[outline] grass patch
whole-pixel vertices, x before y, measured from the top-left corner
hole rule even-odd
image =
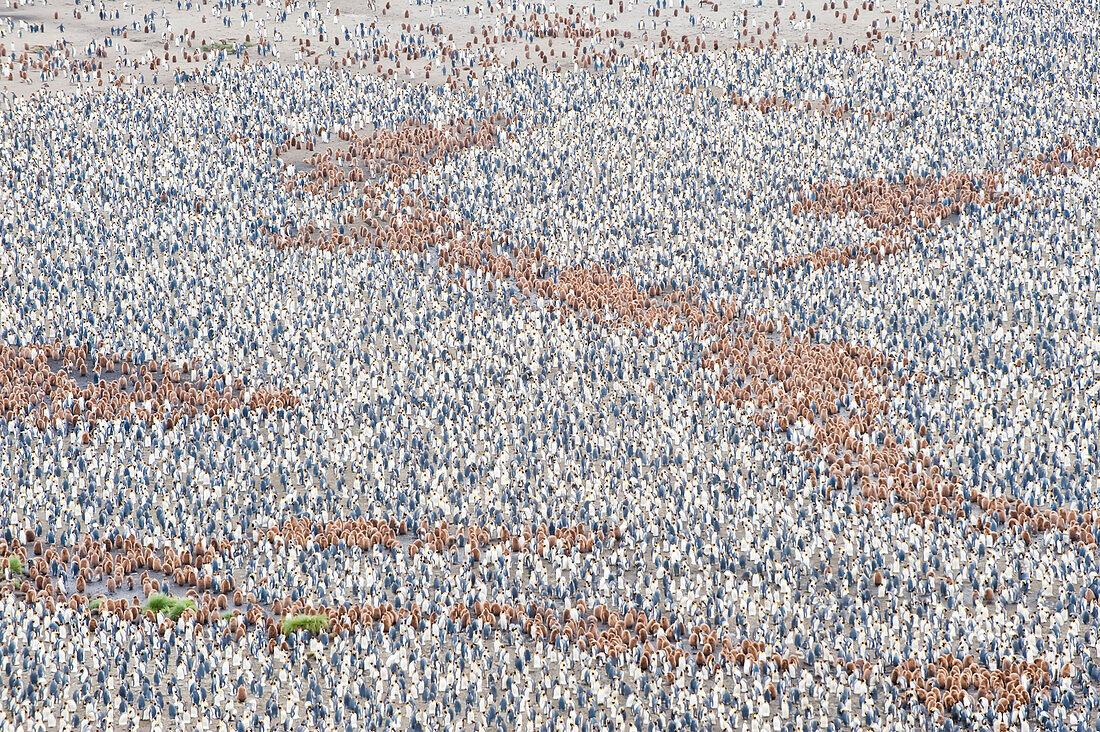
[[[196,610],[197,606],[193,598],[174,598],[162,593],[158,593],[151,596],[142,607],[142,612],[151,611],[157,614],[164,614],[174,621],[179,619],[186,610]]]
[[[91,611],[96,611],[102,604],[105,599],[101,596],[96,597],[89,601],[88,606]]]
[[[284,635],[290,635],[304,628],[309,631],[311,635],[318,635],[329,626],[329,620],[327,615],[322,614],[318,615],[300,615],[287,617],[282,624],[282,631]]]
[[[219,42],[212,44],[204,44],[200,47],[203,52],[215,51],[225,51],[229,52],[234,50],[234,43]],[[249,46],[254,44],[240,44],[243,46]]]
[[[232,611],[225,611],[220,614],[220,619],[225,620],[232,618],[234,614]]]
[[[16,556],[10,556],[7,562],[8,567],[13,575],[21,575],[24,571],[25,566],[22,560]]]

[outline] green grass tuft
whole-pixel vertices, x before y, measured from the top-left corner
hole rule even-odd
[[[234,50],[234,44],[227,42],[219,42],[212,44],[202,44],[201,49],[203,52],[216,51],[214,50],[230,52]],[[253,43],[242,43],[241,45],[246,47],[254,45]]]
[[[19,575],[24,572],[24,563],[18,556],[11,556],[8,560],[8,566],[12,574]]]
[[[284,635],[290,635],[303,628],[309,631],[311,635],[318,635],[329,626],[329,620],[327,615],[322,614],[318,615],[300,615],[287,617],[282,624],[282,631]]]
[[[155,613],[167,615],[173,621],[178,620],[187,609],[196,610],[197,606],[193,598],[173,598],[162,593],[158,593],[151,596],[142,607],[142,612],[151,611]]]
[[[152,611],[156,613],[160,613],[165,611],[169,607],[171,600],[166,594],[158,593],[149,597],[143,607],[143,611]]]
[[[96,597],[89,601],[88,606],[91,611],[97,610],[102,604],[105,599],[101,596]]]

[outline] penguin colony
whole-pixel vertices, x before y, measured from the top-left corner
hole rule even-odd
[[[5,729],[278,730],[441,729],[1100,730],[1100,434],[1100,99],[1098,2],[683,2],[566,4],[425,2],[356,5],[214,2],[33,4],[6,1],[0,16],[0,726]]]

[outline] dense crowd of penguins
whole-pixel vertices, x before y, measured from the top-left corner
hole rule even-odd
[[[610,55],[572,71],[491,63],[466,84],[418,85],[340,64],[198,64],[168,85],[112,85],[0,97],[0,718],[14,729],[1051,729],[1100,729],[1100,417],[1100,183],[1099,4],[1003,1],[949,6],[896,4],[934,33],[883,52],[805,44]]]

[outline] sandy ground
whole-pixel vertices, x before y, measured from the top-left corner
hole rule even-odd
[[[189,74],[205,64],[279,63],[347,67],[414,81],[447,82],[482,73],[485,67],[515,64],[565,70],[590,65],[613,51],[620,55],[653,54],[675,43],[687,50],[795,43],[857,47],[866,45],[885,52],[929,35],[909,0],[847,0],[805,3],[788,0],[632,0],[588,3],[490,2],[483,0],[372,0],[365,2],[214,2],[210,0],[110,0],[69,3],[5,0],[0,10],[0,91],[26,93],[40,88],[69,90],[113,84],[173,84],[177,70]]]

